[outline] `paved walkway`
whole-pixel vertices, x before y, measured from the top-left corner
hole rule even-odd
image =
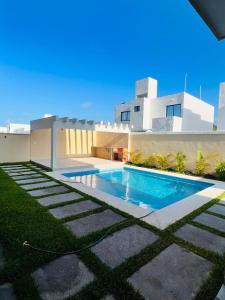
[[[194,299],[202,286],[210,277],[214,269],[216,262],[213,257],[222,257],[225,253],[225,201],[220,201],[209,208],[182,226],[176,229],[171,235],[171,240],[161,244],[163,236],[160,231],[154,230],[140,222],[136,224],[127,225],[115,230],[96,245],[91,248],[92,254],[111,272],[119,272],[119,268],[126,270],[126,275],[121,283],[135,295],[134,290],[142,299],[173,300],[187,300]],[[127,219],[111,208],[105,208],[100,204],[91,199],[86,199],[80,194],[46,176],[41,169],[29,164],[25,167],[19,164],[12,166],[2,166],[2,168],[19,186],[36,199],[39,204],[46,208],[53,217],[62,220],[63,225],[77,238],[83,238],[115,225]],[[62,256],[35,270],[31,275],[41,298],[45,300],[61,300],[76,294],[93,282],[98,280],[97,275],[93,273],[77,255]],[[0,286],[0,299],[15,299],[13,287],[9,282]],[[116,296],[109,292],[101,300],[115,300]],[[1,245],[0,248],[0,267],[4,268],[4,259]],[[205,255],[206,250],[210,255]]]

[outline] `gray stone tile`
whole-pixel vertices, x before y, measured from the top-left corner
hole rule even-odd
[[[25,190],[29,190],[41,188],[46,187],[56,186],[59,185],[57,182],[52,181],[49,181],[45,182],[31,184],[21,185],[20,187],[24,189]]]
[[[41,177],[39,178],[43,177],[42,178],[44,177],[40,174],[36,173],[37,174],[27,175],[13,176],[11,176],[12,179],[20,181],[19,180],[27,179],[36,178]]]
[[[108,295],[103,298],[100,300],[116,300],[112,295]]]
[[[201,214],[192,220],[194,221],[207,226],[218,230],[224,232],[225,230],[225,219],[223,219],[219,217],[207,214],[208,213],[203,213]]]
[[[43,205],[41,206],[46,206],[56,204],[65,202],[79,199],[83,197],[83,196],[77,193],[73,192],[70,193],[62,194],[51,196],[46,197],[39,199],[38,200],[39,204]]]
[[[16,296],[15,295],[11,284],[10,283],[6,283],[2,285],[0,285],[0,299],[3,300],[16,300]]]
[[[93,247],[92,250],[105,264],[111,267],[115,267],[119,265],[128,258],[137,254],[143,249],[147,246],[151,245],[152,243],[156,241],[159,237],[150,231],[138,225],[133,225],[131,226],[116,232],[110,236],[106,238],[101,242]]]
[[[208,277],[212,269],[213,265],[212,263],[197,255],[184,249],[177,245],[173,244],[163,251],[151,261],[142,267],[129,278],[128,281],[133,287],[136,290],[146,299],[169,300],[175,300],[179,299],[186,300],[194,299],[199,289],[203,283]]]
[[[207,211],[219,214],[225,216],[225,206],[217,205],[216,204],[212,206],[208,209],[207,210]]]
[[[213,300],[225,300],[225,285],[223,284],[218,293],[215,299]]]
[[[26,172],[33,171],[31,169],[27,168],[21,168],[19,169],[7,170],[3,170],[8,174],[13,175],[15,173],[22,172]]]
[[[87,268],[83,263],[83,262],[78,259],[76,255],[68,255],[59,258],[40,268],[35,271],[31,275],[39,292],[40,297],[45,300],[61,300],[71,296],[75,294],[81,290],[84,286],[88,284],[94,280],[94,276]]]
[[[62,186],[55,186],[57,187],[52,187],[43,189],[28,191],[29,194],[34,197],[39,197],[48,195],[53,194],[66,192],[69,190],[66,187]]]
[[[98,213],[82,218],[72,221],[66,223],[65,226],[71,230],[75,235],[75,236],[80,237],[91,233],[104,228],[112,225],[116,223],[120,222],[125,219],[125,218],[117,214],[110,210],[105,210],[105,211]]]
[[[22,172],[21,170],[21,172],[17,172],[8,174],[10,176],[15,176],[24,175],[28,175],[37,174],[37,172],[30,170],[32,171],[26,171]]]
[[[224,205],[225,207],[225,199],[221,200],[217,203]]]
[[[219,236],[202,229],[199,228],[188,224],[186,224],[175,233],[175,236],[177,236],[197,246],[205,249],[211,251],[217,252],[221,254],[225,253],[225,238]]]
[[[70,204],[64,206],[51,209],[49,211],[55,218],[60,219],[70,216],[75,215],[92,210],[97,208],[101,206],[90,200],[86,200],[78,203]]]
[[[9,169],[20,168],[24,168],[24,165],[2,165],[1,168],[4,169]]]
[[[16,180],[16,184],[17,183],[20,185],[25,184],[38,183],[48,181],[51,179],[44,177],[40,177],[38,178],[33,178],[20,180]]]

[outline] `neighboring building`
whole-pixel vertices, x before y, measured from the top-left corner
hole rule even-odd
[[[5,127],[0,127],[0,133],[9,133],[26,134],[30,134],[30,124],[20,124],[14,123],[10,123]]]
[[[220,84],[219,100],[219,104],[218,121],[218,128],[216,129],[221,130],[225,130],[225,82]]]
[[[185,92],[183,92],[167,96],[157,97],[157,80],[150,78],[146,78],[141,80],[136,81],[136,89],[135,98],[133,101],[126,103],[122,103],[116,106],[115,111],[115,122],[120,123],[129,124],[132,131],[146,131],[148,130],[157,132],[162,131],[178,132],[185,131],[210,131],[213,129],[214,117],[214,107],[211,105]]]

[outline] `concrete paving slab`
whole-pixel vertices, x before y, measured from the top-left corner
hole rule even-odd
[[[175,231],[175,236],[177,236],[183,239],[184,240],[189,242],[197,246],[205,249],[211,251],[217,252],[222,255],[225,251],[225,238],[219,236],[197,227],[189,224],[187,224],[182,227],[176,232]]]
[[[28,191],[29,194],[34,197],[40,197],[52,194],[67,192],[69,190],[66,187],[62,186],[55,186],[57,187],[52,187],[43,189]]]
[[[224,205],[225,205],[225,199],[223,199],[218,202],[218,203]]]
[[[215,204],[216,205],[211,206],[208,210],[207,208],[207,211],[219,214],[225,216],[225,206],[223,206]]]
[[[24,172],[33,171],[29,168],[19,168],[21,169],[15,168],[17,169],[3,170],[8,174],[13,175],[13,173]]]
[[[44,177],[40,177],[38,178],[33,178],[20,180],[16,180],[16,184],[17,183],[20,185],[25,184],[38,183],[48,181],[51,179]]]
[[[71,193],[62,194],[51,196],[46,197],[39,199],[38,200],[39,204],[43,205],[41,206],[46,206],[56,204],[65,202],[79,199],[83,197],[83,196],[79,194],[74,192],[69,192]]]
[[[84,286],[88,284],[94,280],[94,276],[83,263],[82,261],[78,259],[76,255],[68,255],[59,258],[40,268],[35,271],[31,275],[39,292],[41,299],[48,300],[61,300],[71,296],[75,294],[81,290]]]
[[[27,175],[13,176],[11,176],[12,179],[20,181],[19,180],[34,178],[38,178],[38,177],[42,178],[44,177],[40,174],[36,173],[37,174]]]
[[[24,168],[24,165],[3,165],[1,166],[0,167],[3,169],[9,169],[20,168]]]
[[[213,264],[205,259],[193,253],[186,250],[175,244],[173,244],[163,251],[151,261],[142,267],[129,278],[128,281],[133,287],[136,290],[146,299],[169,300],[175,300],[179,299],[186,300],[194,299],[202,284],[208,277],[211,270],[212,270]]]
[[[102,229],[117,223],[123,221],[125,218],[119,215],[108,209],[102,212],[98,213],[82,218],[72,221],[65,223],[65,226],[72,231],[75,236],[80,237]]]
[[[99,258],[101,260],[107,265],[111,267],[115,267],[119,265],[123,262],[128,258],[137,254],[143,249],[147,246],[151,245],[152,243],[156,241],[159,237],[150,231],[138,225],[133,225],[116,232],[102,241],[91,249]]]
[[[201,214],[192,220],[199,223],[213,228],[223,232],[225,231],[225,219],[205,213],[203,213]]]
[[[4,283],[6,284],[0,285],[0,299],[3,300],[16,300],[16,296],[15,296],[12,285],[9,283]]]
[[[112,295],[108,295],[103,298],[100,300],[116,300]]]
[[[24,189],[25,190],[40,189],[38,188],[48,187],[60,185],[57,182],[53,181],[45,181],[47,182],[43,182],[31,184],[21,185],[20,187]]]
[[[8,174],[9,176],[13,176],[26,175],[30,175],[37,174],[37,172],[30,170],[32,171],[26,171],[22,172],[21,170],[21,172],[17,172]]]
[[[51,209],[49,211],[55,218],[60,219],[70,216],[75,215],[92,210],[101,207],[98,204],[90,200],[86,200],[78,203],[70,204],[64,206]]]

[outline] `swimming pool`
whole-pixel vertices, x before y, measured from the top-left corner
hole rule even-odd
[[[151,172],[124,167],[120,169],[100,170],[93,170],[61,174],[73,180],[117,197],[124,201],[128,202],[140,207],[150,210],[158,210],[181,200],[213,185],[213,184],[187,179],[185,179],[169,175],[160,174]]]

